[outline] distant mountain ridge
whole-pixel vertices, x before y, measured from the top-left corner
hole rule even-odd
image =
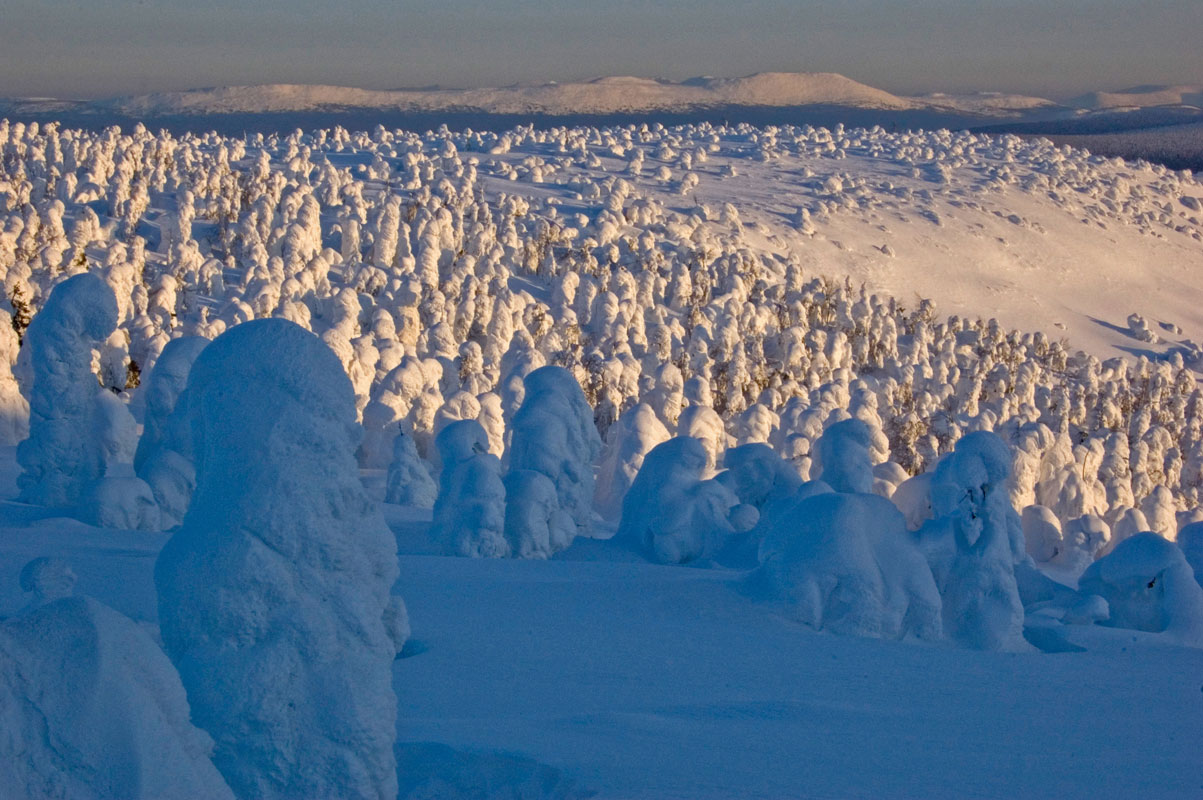
[[[724,105],[777,106],[825,104],[900,110],[915,108],[918,104],[833,73],[761,73],[740,78],[698,78],[680,82],[625,76],[606,77],[582,82],[540,84],[478,89],[372,90],[333,86],[283,84],[217,88],[153,94],[103,101],[104,108],[128,114],[234,113],[307,111],[334,108],[370,108],[406,111],[469,110],[490,113],[582,114],[673,110]]]
[[[1143,108],[1163,106],[1188,106],[1203,107],[1203,85],[1178,85],[1172,86],[1146,85],[1113,92],[1094,92],[1083,95],[1068,101],[1068,106],[1094,110],[1128,108]]]
[[[1189,108],[1203,105],[1203,85],[1141,86],[1114,92],[1093,92],[1062,103],[1045,98],[1001,92],[945,93],[899,96],[835,73],[765,72],[734,78],[704,76],[678,81],[628,76],[610,76],[585,81],[524,84],[493,88],[452,89],[433,87],[377,90],[328,85],[278,84],[215,87],[85,101],[38,98],[0,100],[0,114],[18,115],[68,113],[88,115],[117,115],[129,118],[184,117],[210,115],[310,113],[351,111],[414,114],[461,113],[548,116],[678,113],[709,109],[826,107],[890,113],[927,112],[988,120],[1067,119],[1090,113],[1110,113],[1139,108]]]

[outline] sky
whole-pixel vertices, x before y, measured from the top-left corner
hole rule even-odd
[[[837,72],[897,94],[970,90],[1018,91],[1060,99],[1090,90],[1118,89],[1140,84],[1203,83],[1203,11],[1198,0],[673,0],[635,2],[626,0],[496,0],[416,2],[393,0],[0,0],[0,96],[102,97],[211,86],[274,83],[317,83],[368,88],[499,86],[518,82],[569,81],[609,75],[634,75],[678,80],[699,75],[736,76],[762,71]]]

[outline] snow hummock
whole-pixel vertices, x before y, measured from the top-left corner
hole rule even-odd
[[[335,355],[314,335],[283,319],[248,321],[217,338],[196,358],[187,381],[197,469],[196,491],[184,522],[164,547],[154,568],[162,638],[187,690],[194,721],[215,739],[214,762],[238,795],[260,797],[337,796],[392,797],[397,789],[393,749],[396,701],[390,681],[390,666],[399,647],[403,616],[389,593],[397,574],[394,540],[360,483],[354,456],[359,436],[352,388]]]
[[[91,598],[63,596],[14,619],[0,622],[0,759],[0,795],[10,798],[124,798],[146,800],[174,797],[232,800],[234,796],[210,760],[213,740],[190,722],[188,701],[175,669],[144,629],[120,613]]]
[[[907,529],[904,516],[886,499],[868,494],[825,492],[804,499],[774,521],[760,548],[761,568],[752,578],[755,589],[768,599],[781,603],[790,617],[819,630],[842,634],[888,638],[913,636],[924,639],[942,638],[941,600],[930,569]]]

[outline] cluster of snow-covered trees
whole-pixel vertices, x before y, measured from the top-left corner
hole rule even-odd
[[[0,261],[7,317],[0,320],[0,434],[17,447],[23,501],[72,510],[97,526],[172,531],[154,573],[167,664],[145,635],[90,601],[72,599],[70,567],[42,559],[26,568],[30,607],[0,627],[0,648],[18,668],[0,672],[0,699],[33,696],[38,664],[60,657],[38,631],[60,625],[133,659],[152,649],[138,687],[162,716],[137,721],[140,736],[164,735],[195,776],[151,775],[164,792],[185,778],[237,796],[395,795],[390,665],[409,633],[404,605],[389,593],[397,574],[394,542],[355,470],[386,470],[384,500],[433,509],[431,536],[450,555],[548,559],[581,536],[606,537],[664,563],[719,563],[749,570],[748,587],[814,628],[872,636],[934,638],[982,649],[1024,649],[1025,614],[1055,625],[1106,622],[1202,645],[1203,403],[1189,348],[1159,359],[1097,361],[1039,333],[1021,334],[989,321],[939,317],[926,300],[907,307],[839,281],[804,275],[798,264],[751,245],[737,207],[674,212],[624,179],[648,170],[690,192],[690,168],[732,139],[761,161],[785,151],[836,160],[851,146],[933,173],[976,158],[1005,183],[1015,159],[1046,159],[1039,189],[1091,186],[1099,203],[1150,227],[1178,224],[1132,200],[1086,159],[1044,145],[960,135],[715,127],[523,130],[502,134],[327,131],[243,140],[108,130],[98,134],[0,122]],[[829,174],[821,203],[797,212],[798,230],[886,190]],[[562,196],[507,194],[499,188],[515,180],[572,187],[570,212]],[[38,763],[22,774],[0,772],[0,785],[28,785],[56,768]],[[68,712],[52,698],[36,710],[53,724]],[[84,764],[98,759],[95,741],[72,746]],[[1047,578],[1056,570],[1081,580],[1078,592]],[[1162,170],[1167,192],[1186,179]],[[105,695],[92,708],[100,716],[115,702]],[[506,159],[516,146],[544,154]],[[1134,318],[1133,335],[1156,335]]]
[[[434,508],[433,535],[449,554],[548,558],[599,522],[640,539],[662,561],[694,560],[753,527],[765,501],[729,503],[770,471],[776,500],[784,503],[793,485],[819,478],[839,492],[871,492],[895,501],[913,532],[939,517],[931,488],[940,467],[968,433],[993,430],[1007,447],[1007,507],[1017,509],[1031,557],[1076,572],[1132,535],[1151,529],[1167,539],[1203,515],[1203,400],[1189,347],[1159,359],[1099,361],[1043,334],[1007,331],[993,320],[940,319],[928,300],[907,307],[844,282],[804,275],[796,262],[753,244],[735,206],[674,211],[632,182],[654,162],[663,181],[704,162],[723,145],[760,162],[791,155],[829,164],[853,149],[936,178],[963,166],[982,173],[981,192],[1019,180],[1025,188],[1093,197],[1105,212],[1149,227],[1178,225],[1182,215],[1152,213],[1149,197],[1193,191],[1191,178],[1161,168],[1155,187],[1133,186],[1079,154],[1042,144],[961,134],[701,126],[437,133],[323,131],[244,139],[107,130],[99,134],[1,123],[0,261],[15,338],[6,339],[15,376],[7,385],[11,440],[24,436],[26,396],[36,431],[19,449],[25,500],[68,507],[99,524],[163,529],[184,520],[197,479],[185,377],[209,338],[254,318],[284,318],[318,334],[339,359],[354,389],[361,468],[388,470],[386,500]],[[869,184],[854,175],[806,170],[821,186],[813,207],[799,209],[795,225],[806,233],[818,220],[898,194],[922,205],[922,193]],[[559,187],[559,192],[525,197],[503,191],[514,180]],[[662,498],[635,532],[623,511],[651,497]],[[1128,322],[1137,339],[1157,337],[1135,314]],[[93,370],[107,392],[82,388]],[[655,451],[653,477],[640,476],[641,465]]]
[[[875,429],[874,461],[886,482],[925,472],[968,431],[993,429],[1014,447],[1012,501],[1031,522],[1050,558],[1068,528],[1107,526],[1113,542],[1147,528],[1169,537],[1201,501],[1203,446],[1193,349],[1179,349],[1164,361],[1095,360],[1039,333],[1019,334],[990,321],[938,318],[929,302],[904,305],[840,282],[805,275],[796,263],[752,245],[736,206],[673,211],[629,181],[656,167],[679,177],[723,145],[763,161],[789,153],[829,164],[854,149],[920,172],[976,168],[990,185],[1017,181],[1038,191],[1069,192],[1152,230],[1184,221],[1087,157],[1043,143],[963,134],[702,126],[517,130],[502,134],[323,131],[241,139],[111,129],[96,133],[0,122],[0,264],[10,320],[20,337],[59,281],[89,271],[107,283],[116,297],[116,323],[88,333],[99,382],[125,397],[150,431],[160,424],[154,391],[136,389],[171,339],[209,337],[248,319],[282,316],[320,334],[350,375],[362,426],[361,466],[382,469],[392,464],[398,432],[406,433],[417,456],[445,471],[434,438],[452,422],[472,418],[482,425],[490,454],[505,457],[520,429],[525,375],[547,364],[565,367],[580,384],[602,441],[595,498],[602,515],[614,520],[643,454],[674,433],[703,439],[710,473],[729,446],[764,441],[785,454],[809,478],[811,450],[827,425],[851,415]],[[803,232],[820,219],[903,192],[921,206],[923,193],[874,185],[837,171],[822,178],[820,198],[795,220]],[[24,438],[26,397],[34,403],[31,350],[11,336],[0,340],[18,380],[0,381],[7,442]],[[169,525],[181,519],[180,474],[161,458],[139,464]],[[132,448],[121,407],[106,404],[109,451]],[[1193,190],[1191,178],[1157,169],[1158,190],[1170,197]],[[571,195],[506,194],[510,181],[553,184]],[[555,469],[541,469],[563,495]],[[1132,331],[1156,336],[1137,318]],[[413,501],[433,502],[426,488]]]

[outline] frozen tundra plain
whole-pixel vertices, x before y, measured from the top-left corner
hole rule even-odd
[[[238,138],[111,130],[96,133],[0,122],[0,255],[7,319],[0,319],[0,436],[7,446],[0,486],[0,795],[16,797],[1199,797],[1198,743],[1203,724],[1203,395],[1198,384],[1203,336],[1203,186],[1191,175],[1032,141],[967,133],[697,125],[470,132],[328,131]]]

